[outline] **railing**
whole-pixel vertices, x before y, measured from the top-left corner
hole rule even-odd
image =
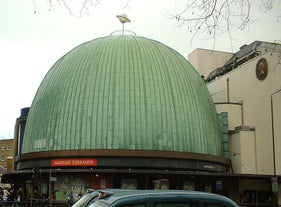
[[[116,36],[125,35],[129,36],[127,35],[136,36],[136,33],[132,31],[128,30],[118,30],[113,32],[109,35],[112,36]]]

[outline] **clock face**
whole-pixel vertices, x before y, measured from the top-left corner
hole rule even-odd
[[[260,80],[264,80],[266,77],[268,72],[268,68],[266,59],[264,58],[260,58],[262,59],[259,59],[256,65],[256,77]]]

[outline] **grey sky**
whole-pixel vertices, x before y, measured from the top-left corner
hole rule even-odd
[[[13,138],[14,128],[16,118],[20,116],[20,109],[31,105],[33,98],[40,83],[49,69],[60,57],[73,48],[82,43],[99,37],[108,36],[111,32],[121,29],[121,25],[115,15],[126,13],[132,22],[125,25],[125,29],[134,31],[137,35],[157,40],[176,50],[185,57],[196,48],[200,48],[213,49],[213,42],[204,38],[204,36],[200,36],[190,43],[190,39],[191,35],[185,27],[177,27],[176,23],[167,18],[167,12],[173,10],[176,0],[131,0],[129,6],[124,8],[128,0],[102,0],[100,4],[92,7],[89,11],[89,15],[84,15],[80,18],[71,16],[65,7],[54,4],[49,11],[48,1],[37,0],[0,0],[0,53],[1,57],[0,66],[0,138]],[[257,20],[257,22],[247,27],[245,31],[237,31],[233,33],[235,40],[233,48],[230,47],[229,38],[225,35],[219,36],[217,40],[214,49],[229,52],[235,52],[244,44],[249,44],[256,40],[260,40],[272,42],[276,40],[281,40],[281,18],[278,23],[276,16],[281,15],[280,4],[280,0],[275,0],[276,6],[270,13],[265,14],[259,11],[259,5],[255,4],[252,8],[253,12],[252,18]],[[71,5],[76,9],[75,5]],[[72,12],[76,12],[74,8]]]

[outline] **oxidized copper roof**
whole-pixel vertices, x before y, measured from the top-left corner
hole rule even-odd
[[[34,98],[29,114],[23,142],[23,153],[59,150],[84,149],[125,149],[158,150],[201,153],[222,156],[222,150],[221,136],[215,108],[205,83],[197,72],[187,60],[174,50],[154,40],[136,36],[110,36],[90,41],[80,45],[72,50],[57,61],[44,78]]]

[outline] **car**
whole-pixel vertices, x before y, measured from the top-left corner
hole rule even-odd
[[[101,190],[88,189],[86,193],[73,204],[72,207],[88,207],[94,202],[98,199],[97,198],[101,197],[101,193],[103,192],[109,194],[111,194],[118,191],[126,192],[130,189],[113,189],[107,190],[105,189],[101,191]]]
[[[89,189],[85,194],[72,205],[72,207],[85,207],[89,205],[93,202],[95,201],[95,200],[98,196],[100,192],[96,190]]]
[[[112,191],[108,190],[104,191],[101,190],[95,202],[91,203],[90,207],[238,207],[238,205],[231,199],[221,195],[203,192],[196,191],[174,190],[131,190],[121,191],[123,190],[116,191]]]

